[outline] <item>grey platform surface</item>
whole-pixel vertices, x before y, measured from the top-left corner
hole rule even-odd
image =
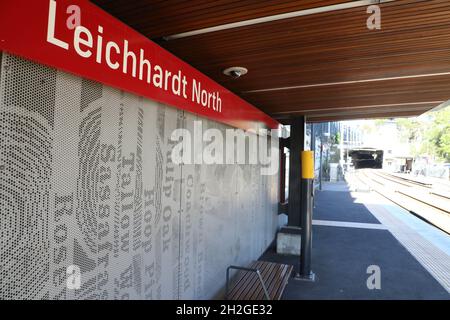
[[[329,191],[327,188],[322,191],[315,191],[315,204],[313,216],[313,219],[320,220],[345,221],[346,222],[373,223],[380,223],[363,204],[355,203],[349,192],[345,192]]]
[[[346,227],[313,225],[313,244],[312,265],[316,278],[316,282],[306,282],[290,279],[282,299],[450,299],[449,293],[433,277],[388,230],[382,230]],[[321,191],[316,193],[316,206],[313,219],[373,223],[380,223],[363,204],[354,203],[350,193],[346,192]],[[371,265],[376,265],[380,267],[381,273],[381,290],[374,289],[369,290],[366,283],[369,276],[366,268]],[[263,260],[294,264],[298,269],[298,257],[288,256],[277,255],[274,250],[270,249],[260,258]]]

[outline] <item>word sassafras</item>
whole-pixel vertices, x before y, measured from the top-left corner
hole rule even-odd
[[[152,64],[150,60],[146,58],[145,50],[141,48],[138,53],[130,49],[128,40],[124,39],[120,45],[114,41],[105,41],[103,37],[104,30],[102,26],[98,24],[95,40],[92,31],[82,25],[74,26],[72,47],[79,56],[88,59],[94,59],[99,64],[105,64],[113,70],[119,70],[124,74],[140,80],[159,89],[170,92],[174,95],[189,99],[198,104],[204,107],[209,108],[217,112],[222,112],[222,101],[218,91],[210,92],[202,88],[201,83],[195,79],[192,79],[191,85],[190,98],[187,85],[188,81],[185,75],[183,75],[181,70],[174,72],[168,70],[157,64]],[[47,41],[51,44],[62,48],[66,50],[70,50],[71,46],[66,42],[56,37],[56,12],[57,6],[56,1],[50,0],[48,20],[47,37]]]

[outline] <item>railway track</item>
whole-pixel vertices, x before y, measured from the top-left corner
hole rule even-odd
[[[429,182],[423,181],[423,179],[410,178],[402,176],[396,174],[388,173],[380,171],[381,172],[373,172],[376,174],[387,177],[394,180],[401,181],[412,187],[417,186],[423,190],[427,190],[428,193],[450,200],[450,184],[446,186],[443,182],[437,186],[435,186]]]
[[[359,170],[355,175],[357,180],[364,184],[374,191],[415,215],[449,234],[450,234],[450,195],[445,191],[437,190],[433,188],[432,184],[423,181],[419,181],[376,170],[365,169],[367,170]]]

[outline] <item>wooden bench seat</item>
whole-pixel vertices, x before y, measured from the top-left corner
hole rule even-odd
[[[227,280],[226,299],[231,300],[279,300],[281,297],[293,269],[291,265],[280,264],[276,263],[261,261],[254,261],[247,267],[230,266],[227,270]],[[234,278],[236,279],[231,287],[229,284],[229,274],[231,269],[237,269],[238,271]]]

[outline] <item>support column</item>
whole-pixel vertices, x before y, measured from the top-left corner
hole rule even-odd
[[[288,207],[288,226],[295,227],[301,227],[301,197],[302,193],[301,178],[301,151],[304,151],[305,131],[305,116],[292,119],[290,133],[290,146],[289,169],[289,184]]]
[[[304,149],[305,139],[305,117],[299,117],[291,121],[290,138],[284,142],[289,149],[289,182],[287,210],[283,207],[283,212],[287,212],[288,216],[287,226],[281,228],[277,235],[277,253],[282,254],[300,255],[301,239],[301,218],[302,206],[301,159],[301,153]],[[296,268],[296,273],[300,272],[300,268]]]
[[[284,151],[284,143],[280,142],[279,146],[280,164],[280,176],[279,174],[280,180],[280,198],[279,200],[281,204],[285,203],[286,201],[285,187],[286,175],[286,155]]]
[[[301,221],[301,251],[299,264],[300,264],[299,272],[296,277],[297,280],[315,281],[315,276],[311,269],[312,238],[312,215],[313,211],[312,202],[312,186],[314,178],[314,151],[304,151],[301,156],[302,160],[302,173],[301,177],[302,181],[302,205],[301,212],[302,210]]]

